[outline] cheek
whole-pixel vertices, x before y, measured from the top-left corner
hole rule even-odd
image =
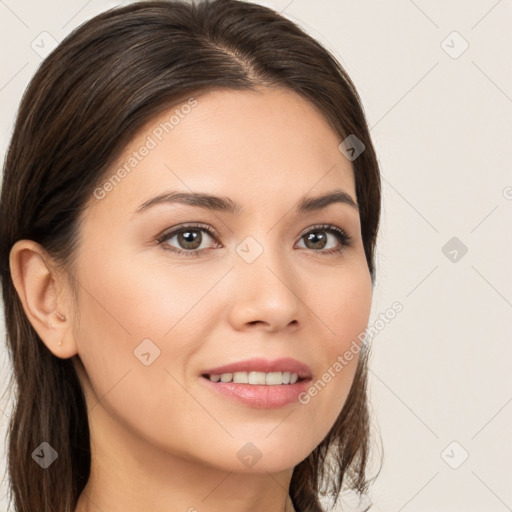
[[[321,347],[323,352],[321,373],[312,382],[306,393],[300,397],[300,401],[306,409],[310,408],[310,413],[304,416],[310,431],[315,432],[318,444],[325,437],[343,408],[352,385],[360,356],[362,344],[370,315],[372,296],[372,284],[366,265],[360,264],[354,266],[336,283],[332,282],[323,288],[323,293],[316,292],[313,303],[322,308],[315,311],[325,327]]]
[[[317,282],[315,287],[310,287],[307,298],[307,305],[311,304],[312,313],[317,320],[316,324],[322,325],[322,333],[323,350],[329,361],[331,363],[348,349],[353,339],[357,339],[365,330],[367,326],[371,309],[372,297],[372,283],[365,260],[354,260],[338,272],[333,272]]]
[[[80,278],[80,321],[77,337],[80,358],[85,366],[94,395],[93,404],[101,398],[104,407],[128,424],[136,425],[150,417],[155,417],[154,425],[168,424],[171,404],[177,409],[190,407],[190,399],[177,382],[184,382],[189,359],[201,346],[205,336],[202,332],[208,329],[206,322],[218,318],[211,310],[216,305],[212,295],[207,293],[218,279],[218,273],[194,272],[192,266],[172,269],[167,265],[152,266],[142,258],[100,260],[97,254],[91,254]],[[165,421],[159,422],[159,415],[166,416]]]
[[[90,315],[90,321],[97,322],[103,333],[106,327],[109,335],[119,339],[129,339],[132,344],[147,338],[162,340],[176,331],[193,327],[197,322],[191,322],[189,316],[218,278],[217,273],[223,270],[217,268],[215,276],[206,270],[194,271],[193,267],[165,265],[165,261],[156,265],[149,251],[147,255],[130,255],[130,251],[124,249],[122,258],[112,257],[101,261],[94,253],[87,260],[87,266],[84,270],[82,280],[88,293],[83,293],[84,308]]]
[[[152,440],[151,444],[167,450],[172,444],[175,452],[185,454],[194,450],[194,437],[187,437],[186,432],[194,432],[193,418],[203,413],[180,384],[185,381],[180,369],[186,368],[186,362],[193,348],[180,323],[164,341],[163,334],[184,315],[180,307],[172,307],[144,292],[145,288],[138,286],[138,278],[127,278],[117,284],[115,275],[110,274],[109,281],[110,286],[96,289],[91,286],[89,290],[98,292],[94,298],[87,293],[81,296],[81,320],[77,335],[80,357],[86,370],[85,387],[91,393],[88,406],[98,428],[115,428],[111,422],[122,425],[138,437]],[[178,426],[184,434],[178,435],[179,443],[174,443],[170,434]],[[175,411],[184,411],[183,415],[177,415]],[[156,283],[153,290],[157,293],[158,287]],[[146,287],[151,287],[151,283],[145,282]],[[205,432],[197,432],[198,437]]]

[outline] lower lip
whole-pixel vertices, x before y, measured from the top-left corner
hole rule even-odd
[[[268,409],[275,409],[297,401],[300,394],[308,389],[310,383],[310,379],[299,381],[293,384],[273,385],[257,385],[247,384],[214,382],[202,376],[199,378],[206,383],[211,389],[227,397],[255,408]]]

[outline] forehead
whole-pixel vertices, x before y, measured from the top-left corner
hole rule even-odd
[[[339,150],[340,139],[323,116],[307,101],[295,92],[281,88],[264,88],[253,91],[218,90],[186,99],[156,116],[141,129],[107,173],[103,182],[108,190],[103,201],[96,201],[97,206],[121,209],[131,214],[146,200],[167,190],[193,191],[228,196],[248,210],[274,207],[288,198],[295,201],[307,194],[314,196],[334,188],[345,190],[356,202],[354,176],[351,163]]]

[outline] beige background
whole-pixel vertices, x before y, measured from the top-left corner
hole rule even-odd
[[[382,169],[384,209],[378,251],[378,272],[372,316],[373,321],[398,300],[404,309],[373,338],[371,393],[377,449],[380,435],[384,448],[384,467],[372,490],[372,512],[512,511],[512,385],[512,156],[510,149],[512,132],[512,0],[459,1],[391,0],[387,1],[277,0],[267,3],[295,21],[332,50],[349,73],[362,97]],[[41,61],[40,53],[91,16],[117,4],[98,0],[43,1],[0,0],[0,106],[0,150],[3,159],[21,94]],[[4,439],[9,403],[1,403],[0,438]],[[2,342],[0,352],[4,365],[2,382],[9,371]],[[0,510],[5,510],[4,487],[0,489]],[[2,452],[0,470],[4,470],[5,456]],[[468,249],[462,257],[461,243]]]

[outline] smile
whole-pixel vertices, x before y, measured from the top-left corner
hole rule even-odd
[[[269,386],[293,384],[299,380],[298,374],[287,371],[285,372],[268,372],[270,373],[251,371],[253,372],[240,372],[205,375],[210,381],[215,382],[244,384],[257,385],[267,385]]]

